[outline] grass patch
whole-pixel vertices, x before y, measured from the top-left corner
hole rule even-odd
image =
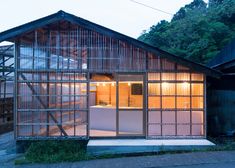
[[[212,142],[216,144],[216,146],[214,146],[208,149],[210,151],[226,151],[235,150],[235,137],[209,137],[208,139]]]
[[[32,142],[25,154],[24,158],[19,159],[15,162],[16,164],[27,163],[49,163],[62,162],[66,162],[71,161],[69,162],[84,160],[88,160],[89,158],[86,154],[86,142],[74,141],[68,140],[64,140],[62,141],[44,141]]]

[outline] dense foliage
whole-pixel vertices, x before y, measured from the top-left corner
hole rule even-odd
[[[138,38],[140,40],[176,55],[204,64],[205,64],[212,58],[219,53],[220,50],[231,40],[235,37],[235,0],[209,0],[209,3],[207,4],[202,0],[194,0],[193,2],[183,7],[175,14],[170,22],[164,20],[155,25],[151,27],[149,31],[144,31],[142,35]]]

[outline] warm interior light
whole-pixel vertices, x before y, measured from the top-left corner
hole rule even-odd
[[[105,83],[101,84],[104,86],[105,86]]]
[[[129,87],[131,85],[129,81],[128,84]]]
[[[97,83],[97,86],[99,86],[99,83]]]
[[[189,87],[189,83],[188,82],[184,82],[183,84],[183,88],[185,88]]]
[[[114,86],[114,82],[113,81],[112,86]]]
[[[165,82],[163,82],[162,85],[164,87],[168,87],[169,85],[169,83]]]

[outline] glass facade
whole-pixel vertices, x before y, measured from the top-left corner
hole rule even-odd
[[[114,132],[109,136],[130,135],[138,135],[149,138],[160,137],[201,136],[205,136],[205,124],[204,120],[205,112],[204,75],[196,72],[184,66],[152,53],[126,41],[107,36],[92,30],[64,21],[58,22],[25,34],[21,36],[16,44],[16,118],[16,135],[18,138],[39,137],[45,138],[56,137],[65,137],[88,138],[96,134],[91,132],[93,121],[99,116],[103,117],[102,124],[109,113],[113,113],[112,126]],[[101,109],[96,115],[97,106],[105,107],[106,111]],[[108,106],[113,106],[112,110],[106,108]],[[126,129],[128,125],[133,129],[128,130]],[[101,132],[100,136],[105,136]]]

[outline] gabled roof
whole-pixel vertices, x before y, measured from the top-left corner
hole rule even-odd
[[[224,47],[218,55],[207,64],[209,67],[217,69],[220,69],[220,66],[223,70],[222,66],[226,64],[231,64],[229,63],[235,62],[235,38],[234,40],[230,42],[227,46]]]
[[[91,22],[63,11],[59,11],[56,13],[42,18],[22,25],[11,29],[0,33],[0,42],[5,41],[12,41],[12,42],[19,36],[25,33],[32,31],[36,29],[58,21],[63,20],[76,24],[77,24],[83,27],[103,34],[117,39],[125,41],[134,45],[138,47],[142,48],[159,56],[165,58],[183,65],[192,69],[195,71],[201,72],[206,74],[207,75],[215,77],[220,77],[221,73],[218,71],[212,69],[205,66],[180,57],[178,57],[165,51],[164,51],[140,41],[122,34],[107,28]]]

